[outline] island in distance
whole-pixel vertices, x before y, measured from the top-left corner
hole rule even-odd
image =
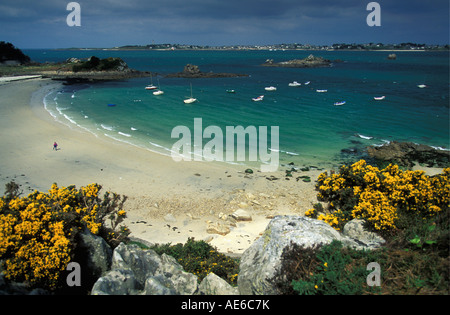
[[[295,59],[287,61],[279,62],[275,63],[273,59],[267,59],[263,66],[274,67],[281,67],[304,68],[328,67],[333,63],[333,62],[322,57],[316,57],[312,54],[307,57],[303,59]],[[336,60],[335,62],[340,62],[340,60]]]
[[[183,72],[174,73],[166,75],[167,78],[223,78],[244,77],[248,77],[248,75],[246,74],[224,73],[204,72],[200,71],[199,67],[197,65],[187,64],[184,68]]]

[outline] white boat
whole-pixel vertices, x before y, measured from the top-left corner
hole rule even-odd
[[[157,87],[153,85],[152,78],[152,76],[150,76],[151,78],[151,84],[146,86],[145,89],[148,90],[153,90],[157,89]]]
[[[385,98],[385,96],[380,96],[382,97],[374,97],[374,100],[381,101],[379,100],[384,100]]]
[[[159,82],[159,78],[158,80],[158,85],[159,89],[157,91],[153,92],[153,95],[157,96],[165,94],[164,93],[161,89],[160,83]]]
[[[252,98],[252,101],[258,102],[256,101],[262,101],[264,99],[264,95],[262,95],[256,98]]]
[[[316,92],[321,93],[325,93],[328,91],[326,90],[321,90],[317,89]]]
[[[312,82],[308,81],[304,83],[304,85],[308,85]]]
[[[424,84],[421,84],[416,86],[419,88],[424,88],[428,87]]]
[[[296,87],[301,86],[301,83],[298,83],[297,81],[293,81],[295,82],[289,83],[289,87]]]
[[[190,84],[191,91],[191,95],[190,98],[184,100],[185,105],[186,104],[190,104],[193,103],[197,101],[197,99],[193,98],[192,89],[192,84]]]
[[[276,87],[272,86],[268,87],[265,87],[265,90],[268,91],[275,91],[278,89]]]
[[[342,102],[338,102],[334,103],[334,106],[340,106],[346,104],[346,101],[340,101]]]

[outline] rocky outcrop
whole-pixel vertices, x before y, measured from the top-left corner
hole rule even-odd
[[[264,66],[275,67],[282,67],[303,68],[310,68],[323,67],[327,67],[331,66],[332,62],[329,60],[325,59],[321,57],[316,57],[312,54],[307,57],[303,59],[297,59],[274,63],[273,59],[269,59],[262,65]]]
[[[198,288],[198,294],[203,295],[235,295],[239,294],[238,288],[230,286],[227,282],[213,273],[209,273],[202,281]]]
[[[187,64],[184,68],[183,72],[174,73],[166,75],[166,77],[171,78],[219,78],[245,77],[249,76],[245,74],[225,73],[203,72],[201,71],[197,65]]]
[[[389,60],[396,60],[397,59],[397,55],[394,53],[390,54],[389,54],[387,58]]]
[[[248,295],[257,294],[267,295],[276,294],[277,291],[270,279],[274,276],[277,269],[281,264],[281,258],[284,248],[290,245],[291,242],[304,247],[310,247],[321,244],[323,245],[331,243],[334,240],[341,241],[344,246],[348,246],[357,249],[369,249],[379,247],[383,241],[374,237],[364,236],[368,242],[354,239],[355,233],[350,233],[350,236],[344,235],[340,233],[324,222],[306,217],[296,216],[277,216],[268,225],[262,236],[249,247],[244,253],[241,259],[238,281],[238,286],[240,294]]]
[[[379,161],[393,163],[410,168],[414,166],[415,163],[420,163],[425,164],[430,167],[446,167],[450,166],[450,151],[438,150],[432,147],[426,145],[411,143],[413,142],[394,142],[378,147],[368,147],[367,150],[369,155]]]
[[[382,246],[384,241],[381,237],[364,229],[364,221],[355,219],[349,222],[344,226],[342,235],[325,222],[301,216],[278,216],[271,220],[261,237],[252,244],[244,253],[241,259],[237,288],[231,286],[223,279],[211,273],[198,284],[198,277],[185,271],[181,265],[172,257],[165,254],[159,255],[154,251],[141,249],[138,245],[122,243],[112,251],[102,238],[91,234],[88,230],[82,232],[79,240],[80,250],[76,257],[76,261],[82,266],[82,282],[84,286],[88,283],[84,277],[88,274],[95,279],[87,290],[75,291],[68,290],[63,293],[90,293],[94,295],[233,295],[242,294],[246,295],[261,294],[268,295],[277,293],[277,289],[271,280],[280,266],[283,250],[292,243],[306,247],[329,244],[334,240],[340,241],[345,246],[357,249],[374,249]],[[6,281],[4,274],[0,271],[0,294],[27,294],[36,295],[53,293],[40,289],[29,289],[26,284]]]
[[[126,62],[117,57],[111,57],[104,59],[100,59],[94,56],[87,59],[68,58],[65,62],[51,65],[45,64],[39,64],[34,67],[31,74],[38,74],[54,80],[65,81],[69,84],[79,83],[88,81],[89,82],[116,80],[120,80],[132,78],[146,77],[150,76],[150,72],[143,72],[129,68]]]
[[[96,295],[129,295],[133,294],[148,295],[182,295],[205,294],[237,294],[237,289],[233,288],[224,280],[213,274],[209,274],[199,285],[197,276],[184,271],[174,258],[165,254],[159,255],[154,250],[144,250],[136,245],[126,245],[122,243],[113,251],[112,263],[111,270],[98,279],[94,285],[91,294]]]
[[[195,275],[185,272],[181,266],[177,263],[173,257],[164,254],[160,256],[152,250],[143,250],[136,245],[126,245],[122,243],[113,251],[112,265],[111,269],[94,284],[91,294],[96,295],[118,295],[141,294],[160,295],[175,294],[194,294],[197,290],[197,278]]]

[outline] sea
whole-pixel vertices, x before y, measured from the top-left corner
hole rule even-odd
[[[43,105],[54,119],[70,126],[83,129],[101,138],[107,138],[168,156],[172,155],[174,144],[182,137],[172,137],[172,132],[176,126],[184,126],[191,131],[192,146],[187,148],[189,155],[212,139],[205,137],[201,143],[194,141],[195,119],[201,118],[203,131],[209,126],[218,126],[226,139],[226,127],[268,127],[267,150],[278,155],[281,164],[330,168],[366,157],[366,147],[383,145],[392,141],[408,141],[432,146],[440,150],[450,150],[449,109],[449,53],[421,51],[396,52],[397,60],[388,60],[386,51],[364,51],[218,50],[128,51],[106,50],[24,50],[33,60],[39,62],[60,62],[72,57],[81,58],[96,56],[100,58],[120,57],[133,69],[155,73],[152,77],[94,83],[87,83],[63,86],[44,96]],[[331,60],[333,66],[324,68],[282,68],[261,66],[268,58],[277,62],[305,58],[311,54]],[[164,77],[170,73],[181,72],[186,64],[197,64],[202,72],[247,74],[248,77],[195,79]],[[226,160],[224,151],[224,162],[251,166],[256,163],[246,154],[246,161]],[[158,86],[165,94],[157,96],[144,88],[151,83]],[[278,147],[270,145],[272,127],[278,127]],[[191,96],[191,85],[193,96],[199,101],[187,105],[182,101]],[[302,85],[295,87],[289,86],[294,80]],[[276,91],[265,91],[268,86],[276,87]],[[262,95],[264,99],[258,102],[251,100]],[[250,148],[248,137],[247,148],[248,152],[257,148]],[[384,96],[382,100],[373,99]],[[344,105],[336,106],[341,101]]]

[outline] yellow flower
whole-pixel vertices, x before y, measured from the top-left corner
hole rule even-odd
[[[326,261],[324,264],[325,269],[326,268],[328,268],[328,265]]]

